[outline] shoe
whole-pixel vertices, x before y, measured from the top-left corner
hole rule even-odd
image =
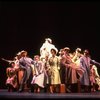
[[[18,92],[22,92],[22,89],[19,89]]]

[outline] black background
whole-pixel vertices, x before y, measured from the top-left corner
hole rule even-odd
[[[54,45],[59,49],[66,47],[66,46],[70,48],[72,52],[78,47],[82,48],[82,52],[85,48],[90,50],[91,58],[96,60],[96,61],[100,62],[100,44],[99,46],[100,40],[99,36],[100,32],[100,20],[99,22],[100,16],[99,17],[100,11],[100,2],[73,2],[75,1],[69,2],[70,1],[62,2],[51,1],[45,2],[47,1],[21,2],[1,2],[0,0],[0,58],[11,59],[15,56],[17,52],[23,50],[27,50],[30,57],[32,57],[32,59],[35,54],[39,54],[39,50],[41,46],[45,39],[46,38],[48,37],[52,39]],[[8,67],[8,63],[4,62],[5,61],[0,60],[0,88],[6,88],[5,84],[6,78],[6,68]],[[100,68],[97,69],[100,70]]]

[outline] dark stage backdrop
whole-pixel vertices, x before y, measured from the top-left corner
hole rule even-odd
[[[100,2],[48,2],[35,2],[37,1],[31,2],[1,2],[0,0],[0,58],[11,59],[15,56],[17,52],[23,50],[27,50],[30,57],[32,57],[36,54],[39,54],[39,50],[42,44],[47,37],[51,38],[53,42],[58,49],[58,50],[66,46],[70,48],[72,52],[78,47],[82,48],[82,50],[86,49],[90,49],[91,58],[96,60],[96,61],[100,62],[100,38],[99,36],[100,32],[99,27],[100,29],[100,20],[99,22],[100,16]],[[6,68],[8,67],[8,63],[4,62],[5,61],[0,60],[0,88],[6,88],[5,84],[6,78]],[[99,66],[97,70],[100,70]]]

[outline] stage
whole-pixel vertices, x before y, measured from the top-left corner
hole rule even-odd
[[[99,99],[100,97],[100,91],[88,93],[52,93],[54,94],[48,93],[38,93],[24,92],[20,93],[16,92],[9,92],[5,89],[1,89],[0,92],[0,98],[9,99],[62,99],[66,98],[71,99],[82,99],[80,98],[84,99],[87,98],[91,99],[89,98],[93,99],[94,98]]]

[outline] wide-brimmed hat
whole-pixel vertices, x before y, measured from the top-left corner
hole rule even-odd
[[[69,47],[65,47],[64,50],[66,51],[70,51],[70,48]]]
[[[52,43],[52,40],[50,38],[46,38],[45,40],[51,43]]]
[[[20,52],[20,54],[27,53],[27,51],[23,50]]]
[[[85,49],[84,52],[84,53],[89,54],[89,50]]]
[[[19,52],[16,54],[17,56],[21,55],[21,52]]]
[[[76,51],[81,52],[81,48],[77,48]]]
[[[61,54],[64,50],[65,49],[60,49],[59,54]]]
[[[53,49],[56,53],[57,55],[58,51],[57,48],[51,48],[51,52]]]

